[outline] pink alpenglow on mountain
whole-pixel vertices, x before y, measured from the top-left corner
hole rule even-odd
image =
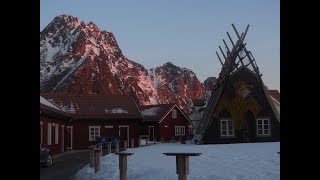
[[[159,67],[153,68],[149,70],[131,60],[127,59],[123,54],[113,34],[108,31],[99,29],[93,22],[85,23],[76,17],[67,15],[58,16],[40,32],[40,88],[41,92],[68,92],[74,94],[130,94],[135,96],[139,101],[139,105],[145,105],[175,103],[187,112],[189,99],[196,99],[204,96],[204,87],[195,74],[189,69],[176,66],[169,62]]]

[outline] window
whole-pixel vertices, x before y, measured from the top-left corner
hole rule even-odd
[[[47,141],[47,145],[51,145],[51,123],[48,123],[48,128],[47,126],[48,130],[48,132],[47,130],[48,134],[47,139],[48,137]]]
[[[221,119],[221,136],[234,136],[234,130],[232,125],[232,121],[227,119]]]
[[[56,124],[55,129],[55,144],[58,144],[59,142],[59,134],[58,131],[59,133],[59,128],[58,130],[59,126],[60,125]]]
[[[96,138],[99,137],[100,137],[100,126],[89,126],[89,141],[96,141]]]
[[[172,118],[177,118],[177,110],[173,109],[175,110],[172,110]]]
[[[175,126],[175,136],[185,135],[185,126]]]
[[[257,135],[263,136],[266,135],[270,135],[270,122],[268,118],[263,118],[265,119],[259,118],[261,119],[257,119]]]

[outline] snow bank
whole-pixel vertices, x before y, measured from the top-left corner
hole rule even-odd
[[[158,144],[132,149],[128,149],[128,153],[133,151],[134,155],[128,157],[128,179],[139,180],[177,180],[176,167],[176,157],[163,155],[164,152],[198,152],[203,154],[198,157],[189,157],[190,171],[187,179],[194,180],[250,180],[254,179],[265,180],[273,180],[280,179],[280,155],[276,153],[280,151],[280,142],[273,143],[256,143],[238,144],[216,145],[172,144]],[[105,156],[101,157],[101,171],[95,174],[93,169],[87,165],[78,171],[76,175],[76,180],[83,180],[87,179],[104,180],[119,179],[118,160],[118,155],[110,154]]]

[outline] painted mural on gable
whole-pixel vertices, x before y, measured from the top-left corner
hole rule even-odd
[[[233,85],[234,94],[235,95],[231,96],[227,93],[224,94],[219,103],[213,115],[214,117],[218,119],[219,115],[223,110],[227,110],[230,114],[230,118],[232,121],[235,128],[236,129],[242,129],[246,127],[246,114],[249,110],[250,111],[252,112],[255,118],[256,118],[261,109],[260,105],[258,103],[255,98],[250,95],[251,94],[251,90],[254,86],[246,83],[247,82],[241,81],[236,81]]]

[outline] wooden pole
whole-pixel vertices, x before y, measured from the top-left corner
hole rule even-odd
[[[161,137],[161,141],[163,144],[164,140],[164,137]]]
[[[134,153],[115,153],[119,155],[119,166],[120,176],[120,180],[127,180],[127,156],[129,156],[133,154]]]
[[[156,138],[154,137],[153,139],[153,143],[156,144]]]
[[[108,142],[108,149],[107,153],[110,154],[111,152],[111,142]]]
[[[218,53],[216,51],[216,54],[222,66],[223,66],[223,63]]]
[[[227,60],[227,58],[224,53],[220,45],[219,48],[225,60],[226,62]]]
[[[134,148],[134,138],[131,138],[131,148]]]
[[[138,147],[142,146],[141,145],[141,138],[139,136],[138,143]]]
[[[146,140],[146,144],[148,147],[149,143],[149,138],[144,139]]]
[[[94,165],[94,150],[92,146],[89,146],[89,159],[90,167],[93,167]]]
[[[119,151],[119,141],[118,140],[116,141],[115,152],[118,153]]]
[[[101,157],[100,152],[102,155],[101,151],[103,151],[99,148],[95,148],[94,150],[94,154],[95,158],[93,159],[95,159],[94,163],[95,173],[96,173],[101,170],[100,157]]]
[[[124,140],[124,151],[128,150],[127,149],[127,140]]]

